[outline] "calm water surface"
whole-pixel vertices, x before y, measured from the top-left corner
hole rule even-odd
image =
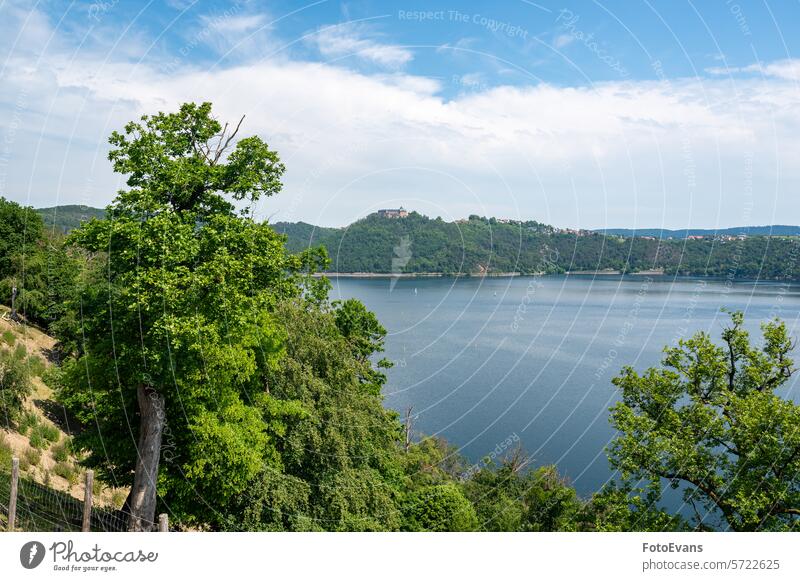
[[[640,369],[659,363],[663,347],[703,329],[717,339],[727,317],[720,309],[744,310],[748,328],[757,335],[759,322],[777,316],[784,318],[794,336],[799,334],[800,286],[786,283],[757,283],[653,277],[549,276],[545,277],[470,279],[334,279],[333,298],[359,298],[376,313],[388,331],[386,356],[394,362],[385,391],[386,405],[402,412],[413,405],[415,431],[444,436],[474,462],[516,434],[537,464],[555,463],[583,495],[596,490],[613,475],[603,450],[615,434],[608,422],[608,409],[619,397],[610,381],[624,364]],[[793,383],[785,388],[784,394],[795,399],[797,388]]]

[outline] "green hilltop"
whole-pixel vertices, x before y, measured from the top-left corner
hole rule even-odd
[[[391,274],[408,273],[431,273],[472,275],[514,273],[522,274],[579,272],[661,273],[675,275],[711,276],[754,279],[800,279],[797,248],[800,238],[790,236],[725,234],[679,239],[661,239],[651,236],[628,237],[587,230],[560,229],[534,221],[510,221],[473,215],[466,220],[447,222],[412,212],[405,218],[387,218],[372,214],[343,228],[316,227],[310,224],[279,222],[272,225],[275,230],[286,235],[288,249],[294,252],[320,245],[326,247],[331,259],[330,272]]]
[[[45,227],[49,230],[55,230],[64,233],[76,228],[83,222],[95,218],[103,219],[106,210],[82,205],[62,205],[36,209],[36,212],[42,217]]]

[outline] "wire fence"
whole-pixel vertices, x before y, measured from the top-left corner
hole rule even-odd
[[[89,504],[88,515],[85,511],[85,502],[74,497],[65,492],[55,490],[21,475],[17,479],[14,530],[37,532],[76,532],[88,530],[95,532],[123,532],[128,530],[130,513],[123,510],[100,507]],[[0,530],[9,530],[10,509],[12,504],[13,470],[9,471],[6,467],[0,467]],[[166,515],[161,515],[159,523],[145,523],[150,530],[166,530]],[[91,488],[91,480],[87,483]],[[91,499],[91,493],[86,497]]]

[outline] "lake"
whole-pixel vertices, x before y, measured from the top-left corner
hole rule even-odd
[[[640,369],[659,364],[663,347],[703,329],[717,339],[728,318],[721,308],[745,311],[747,328],[758,337],[760,322],[779,315],[796,337],[800,313],[800,286],[791,283],[751,282],[647,276],[569,276],[506,277],[502,278],[333,279],[332,298],[358,298],[374,311],[387,329],[386,356],[396,364],[389,371],[384,404],[402,413],[413,405],[413,432],[443,436],[473,462],[503,447],[505,440],[518,438],[537,464],[554,464],[586,496],[613,477],[604,450],[615,434],[608,421],[608,408],[619,398],[610,380],[624,364]],[[797,390],[794,381],[784,389],[784,395],[795,398]]]

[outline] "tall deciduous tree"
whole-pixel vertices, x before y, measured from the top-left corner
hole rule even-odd
[[[731,315],[731,324],[722,333],[723,345],[716,345],[707,334],[702,332],[666,350],[663,365],[640,374],[627,366],[613,382],[622,390],[622,400],[612,408],[612,422],[621,434],[611,448],[611,462],[632,479],[646,478],[658,485],[664,479],[674,486],[684,486],[686,502],[695,508],[695,525],[701,528],[711,526],[716,515],[721,517],[723,526],[740,531],[797,529],[800,515],[800,407],[775,392],[791,378],[795,369],[790,353],[794,345],[783,322],[775,321],[762,324],[763,344],[753,346],[743,324],[743,314],[738,312]]]
[[[178,112],[145,116],[111,135],[110,159],[116,172],[127,175],[128,189],[119,193],[102,220],[92,220],[71,234],[71,244],[91,254],[95,268],[86,273],[79,306],[81,343],[77,357],[66,364],[61,396],[91,428],[77,440],[90,454],[88,461],[111,481],[133,484],[127,503],[130,530],[147,530],[154,521],[158,486],[177,506],[190,515],[188,496],[211,509],[245,489],[267,462],[279,463],[269,423],[264,421],[262,410],[268,406],[273,416],[282,409],[264,402],[269,396],[264,377],[281,348],[281,331],[271,322],[270,309],[279,299],[301,293],[294,276],[307,265],[304,257],[286,255],[280,235],[246,217],[253,202],[279,192],[284,168],[277,155],[258,136],[236,140],[239,127],[223,126],[211,115],[211,104],[184,104]]]

